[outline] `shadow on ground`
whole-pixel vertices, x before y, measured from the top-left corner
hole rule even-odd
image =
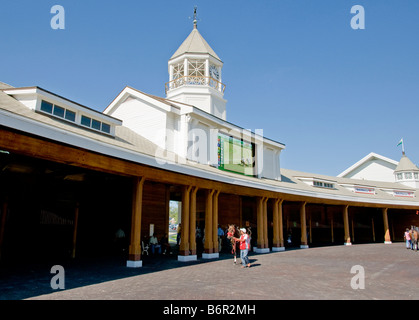
[[[61,289],[52,289],[51,282],[56,273],[51,273],[51,268],[55,265],[63,266],[65,279],[64,285],[66,290],[134,276],[176,268],[181,268],[194,265],[211,262],[211,260],[206,260],[199,257],[197,261],[183,262],[178,262],[176,253],[171,255],[145,256],[142,257],[143,267],[139,268],[126,268],[127,257],[123,255],[118,256],[82,258],[74,259],[59,259],[40,262],[6,264],[0,265],[0,300],[20,300],[36,296],[52,293]],[[220,253],[220,258],[216,260],[233,260],[233,256],[229,253]],[[257,259],[252,258],[250,253],[250,262],[254,263]],[[236,264],[240,263],[239,257]],[[255,268],[259,264],[254,264]]]

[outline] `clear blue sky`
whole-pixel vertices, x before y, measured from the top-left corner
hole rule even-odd
[[[263,128],[265,137],[287,144],[281,155],[281,166],[290,169],[335,176],[372,151],[399,161],[402,148],[395,145],[404,137],[406,153],[414,163],[419,163],[419,0],[270,0],[225,0],[85,1],[78,0],[2,1],[0,8],[0,80],[15,86],[38,86],[102,112],[127,84],[148,93],[164,97],[164,85],[168,80],[167,61],[192,30],[193,6],[198,5],[198,30],[224,62],[223,81],[226,85],[227,120],[242,127],[254,130]],[[50,26],[52,5],[61,4],[65,10],[65,30],[53,30]],[[365,10],[365,30],[352,30],[350,23],[353,16],[350,11],[353,5],[362,5]]]

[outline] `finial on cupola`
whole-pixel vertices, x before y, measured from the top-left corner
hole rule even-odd
[[[194,29],[197,29],[197,6],[194,6],[194,14],[193,19]]]

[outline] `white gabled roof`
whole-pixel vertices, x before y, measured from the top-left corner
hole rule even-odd
[[[371,152],[366,156],[344,171],[338,175],[336,176],[339,177],[346,177],[352,172],[359,168],[366,163],[375,159],[378,159],[388,163],[396,168],[399,163],[399,162],[396,161],[386,157],[380,155],[373,152]]]

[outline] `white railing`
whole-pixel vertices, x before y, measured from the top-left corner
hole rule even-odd
[[[185,85],[186,85],[209,86],[223,93],[224,93],[226,85],[222,83],[217,80],[210,77],[200,76],[184,76],[173,80],[165,84],[165,89],[166,93],[171,90]]]

